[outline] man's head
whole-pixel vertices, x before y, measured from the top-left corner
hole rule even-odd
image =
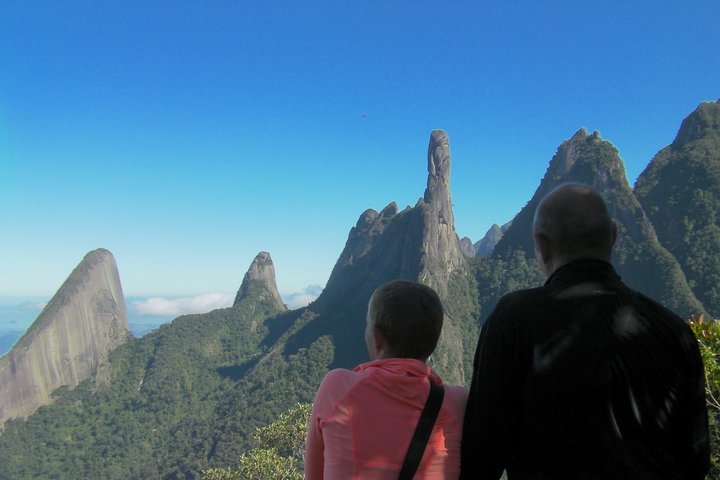
[[[606,204],[598,192],[588,186],[580,184],[563,184],[552,191],[540,202],[535,213],[533,228],[533,233],[537,258],[546,275],[550,275],[559,267],[574,260],[583,259],[597,259],[609,261],[617,235],[617,228],[610,216]]]
[[[373,360],[392,357],[405,358],[413,358],[425,361],[435,349],[443,325],[443,308],[437,293],[431,288],[423,284],[407,281],[397,280],[383,284],[374,291],[369,301],[365,337],[369,355]]]

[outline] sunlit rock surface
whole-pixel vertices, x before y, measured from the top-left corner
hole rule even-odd
[[[274,265],[269,252],[260,252],[255,258],[245,275],[235,298],[234,305],[238,304],[252,292],[256,294],[260,300],[268,300],[276,306],[279,311],[284,311],[288,308],[282,301],[281,297],[277,288]]]
[[[73,387],[83,380],[91,377],[99,365],[106,360],[113,349],[124,342],[130,335],[123,294],[115,260],[109,250],[97,249],[87,254],[74,270],[28,330],[5,357],[0,358],[0,425],[10,418],[28,416],[40,406],[51,402],[51,392],[61,386]]]

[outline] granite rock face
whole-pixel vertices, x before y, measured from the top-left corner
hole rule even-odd
[[[476,256],[475,248],[472,240],[468,237],[463,237],[460,241],[461,250],[466,257],[472,258]]]
[[[423,209],[424,217],[423,242],[422,248],[423,252],[422,268],[418,280],[433,287],[442,295],[447,293],[447,283],[451,273],[466,263],[455,228],[450,189],[450,180],[451,160],[449,142],[446,132],[442,130],[434,130],[431,134],[428,149],[428,178],[423,200],[426,208]]]
[[[258,299],[262,301],[268,301],[272,304],[277,307],[278,311],[284,311],[288,309],[283,302],[277,288],[274,265],[269,252],[260,252],[254,259],[244,277],[233,304],[236,305],[253,293],[258,295]]]
[[[115,261],[111,253],[103,249],[97,249],[87,254],[70,275],[25,334],[5,357],[0,358],[0,425],[10,418],[28,416],[40,406],[51,402],[51,392],[61,386],[74,387],[80,382],[93,376],[97,369],[108,357],[111,351],[130,337],[123,293]]]

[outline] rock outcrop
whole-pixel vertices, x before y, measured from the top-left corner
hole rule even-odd
[[[444,298],[448,291],[448,283],[454,272],[461,270],[467,265],[455,229],[449,183],[451,162],[448,137],[444,131],[434,130],[430,137],[427,162],[428,178],[424,196],[413,206],[400,211],[394,201],[380,211],[369,209],[364,212],[350,232],[344,248],[321,295],[311,308],[320,315],[297,335],[306,336],[300,343],[308,344],[321,335],[330,334],[336,347],[334,367],[352,367],[368,359],[363,340],[367,304],[372,291],[384,282],[396,279],[419,281],[433,287]],[[455,358],[447,361],[457,373],[448,380],[463,381],[463,347],[445,349]],[[459,339],[452,319],[446,317],[443,339]]]
[[[467,257],[472,258],[476,256],[474,245],[472,241],[469,237],[463,237],[460,241],[460,245],[462,253]]]
[[[465,260],[455,228],[450,189],[450,180],[451,160],[449,142],[446,132],[442,130],[434,130],[431,134],[428,149],[428,178],[423,200],[425,208],[423,210],[424,219],[422,268],[418,280],[433,287],[442,295],[447,293],[447,283],[452,272],[465,264]]]
[[[73,387],[83,380],[90,378],[114,348],[121,344],[130,336],[123,294],[115,261],[109,250],[97,249],[87,254],[66,280],[32,325],[6,356],[0,358],[0,425],[10,418],[27,416],[35,411],[39,406],[50,403],[52,391],[61,386]]]
[[[258,300],[262,302],[268,302],[276,307],[278,311],[284,311],[288,309],[283,302],[278,291],[276,281],[274,265],[269,252],[260,252],[254,259],[244,277],[235,299],[233,305],[237,305],[244,299],[251,295],[255,295]]]
[[[504,236],[500,226],[494,223],[491,228],[486,233],[484,237],[473,245],[474,251],[476,257],[483,257],[490,254],[502,238]]]

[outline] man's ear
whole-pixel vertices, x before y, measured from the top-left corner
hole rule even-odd
[[[534,239],[536,252],[538,259],[541,263],[544,270],[549,265],[552,260],[553,255],[552,254],[551,244],[547,236],[541,233],[536,233],[533,235]]]
[[[618,233],[618,228],[616,220],[612,220],[611,233],[611,249],[615,244],[617,239]]]

